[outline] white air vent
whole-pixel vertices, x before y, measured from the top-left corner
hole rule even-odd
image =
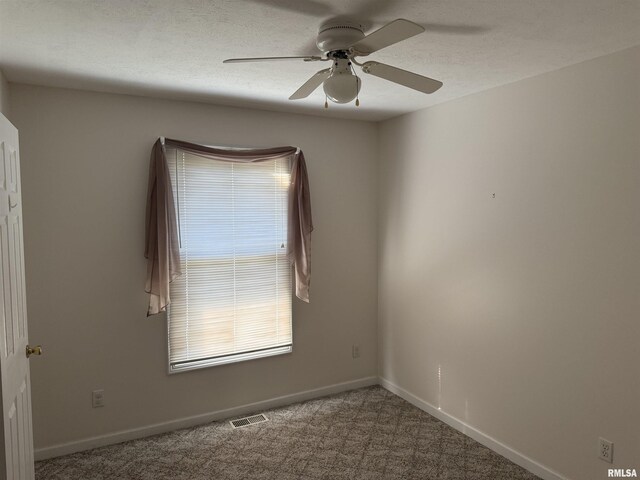
[[[257,415],[251,416],[238,419],[231,421],[230,422],[233,428],[239,428],[256,424],[268,421],[268,418],[263,414],[259,414]]]

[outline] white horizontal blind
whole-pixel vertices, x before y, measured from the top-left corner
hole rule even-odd
[[[287,195],[289,183],[289,158],[246,164],[211,160],[177,150],[168,150],[168,157],[178,215],[182,275],[171,283],[171,304],[169,308],[169,358],[171,371],[236,361],[291,351],[292,337],[291,314],[291,267],[286,255],[287,227]]]

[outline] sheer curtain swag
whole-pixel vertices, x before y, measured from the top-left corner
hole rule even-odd
[[[265,149],[231,149],[217,148],[176,140],[159,138],[155,143],[151,152],[146,214],[145,257],[147,261],[147,276],[145,289],[149,296],[148,316],[165,311],[170,302],[170,283],[181,274],[177,219],[166,152],[166,147],[177,149],[190,154],[213,160],[244,163],[265,161],[285,157],[292,157],[290,182],[288,194],[288,222],[287,255],[295,270],[295,286],[296,296],[305,302],[309,302],[311,233],[313,229],[310,196],[307,171],[303,152],[295,147],[288,146]]]

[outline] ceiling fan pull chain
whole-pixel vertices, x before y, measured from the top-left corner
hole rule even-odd
[[[328,109],[328,103],[327,98],[325,95],[325,99],[324,108],[327,109]]]
[[[356,79],[356,97],[355,106],[358,107],[360,106],[359,97],[360,85],[361,81],[357,74],[353,66],[351,61],[350,60],[349,65],[350,69],[353,75]]]

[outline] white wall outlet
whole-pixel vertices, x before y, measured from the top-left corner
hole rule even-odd
[[[92,407],[95,408],[104,407],[105,403],[104,402],[104,390],[102,389],[98,389],[100,390],[96,390],[92,391]]]
[[[612,442],[600,437],[598,444],[598,457],[602,460],[612,464],[613,458],[613,450],[614,444]]]
[[[360,357],[360,352],[359,345],[355,344],[353,345],[352,346],[352,357],[355,359]]]

